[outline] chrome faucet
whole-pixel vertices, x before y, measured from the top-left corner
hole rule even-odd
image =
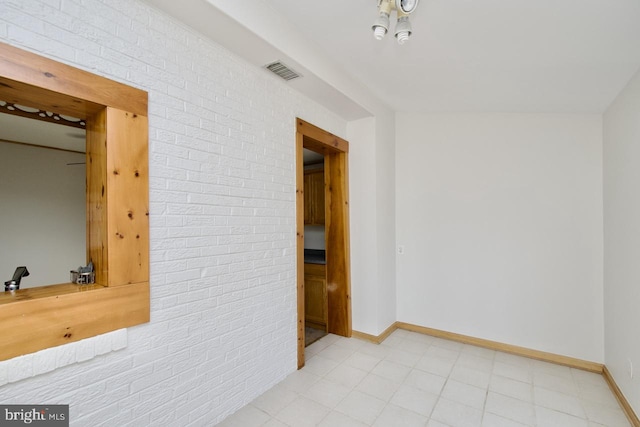
[[[29,272],[25,266],[17,267],[11,280],[4,282],[5,287],[5,291],[14,291],[19,289],[22,277],[29,276]]]

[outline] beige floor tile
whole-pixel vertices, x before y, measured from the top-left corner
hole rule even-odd
[[[402,385],[396,392],[390,401],[391,404],[410,410],[427,417],[430,415],[438,399],[437,395],[420,390],[416,388],[405,385]]]
[[[586,410],[588,420],[597,423],[605,425],[608,427],[629,427],[629,422],[621,409],[613,409],[607,406],[594,403],[585,407],[585,412]]]
[[[446,384],[441,394],[441,397],[481,410],[483,410],[486,399],[487,391],[483,389],[449,379]]]
[[[370,372],[374,374],[395,382],[402,383],[407,376],[411,370],[411,368],[407,366],[386,360],[383,360]]]
[[[582,407],[581,400],[577,397],[563,394],[558,392],[537,387],[534,387],[534,404],[537,406],[554,410],[563,413],[585,419],[586,415]]]
[[[457,342],[440,338],[434,338],[432,345],[434,346],[443,348],[455,351],[459,353],[462,349],[464,346],[464,344]]]
[[[431,345],[425,353],[426,356],[436,357],[448,360],[451,360],[455,362],[460,354],[459,350],[441,347],[435,345]]]
[[[370,395],[385,401],[389,401],[395,392],[397,391],[401,384],[373,374],[368,374],[358,385],[356,389]]]
[[[424,355],[431,345],[431,342],[426,342],[414,340],[410,338],[406,338],[401,345],[402,350],[421,356]]]
[[[495,361],[498,362],[503,362],[512,365],[524,367],[532,368],[534,360],[528,358],[507,353],[500,352],[496,352]]]
[[[268,414],[251,405],[247,405],[226,419],[217,426],[224,427],[257,427],[262,425],[269,421],[270,417]]]
[[[578,396],[578,389],[572,378],[566,378],[542,372],[534,372],[533,381],[534,386],[540,387],[559,392],[570,395]]]
[[[533,403],[533,388],[532,384],[518,381],[497,375],[492,375],[489,387],[489,391],[495,392],[500,394],[518,399],[529,403]]]
[[[324,378],[329,381],[345,386],[351,389],[355,388],[369,372],[356,368],[342,364],[339,365],[333,370],[327,374]]]
[[[290,375],[283,381],[225,420],[220,427],[303,427],[310,426],[333,427],[411,427],[415,426],[440,427],[631,427],[616,399],[601,375],[547,363],[398,329],[381,345],[355,339],[348,339],[330,334],[306,348],[306,367]]]
[[[253,401],[252,405],[265,412],[271,416],[275,416],[279,412],[287,405],[294,401],[299,395],[299,394],[281,385],[277,385],[260,396]]]
[[[339,362],[327,358],[322,355],[323,354],[319,354],[314,357],[306,361],[305,366],[305,371],[319,376],[323,376],[338,366]]]
[[[510,364],[504,362],[496,361],[493,367],[493,374],[519,381],[521,382],[532,383],[533,379],[533,375],[532,371],[530,367],[521,366]]]
[[[386,356],[392,349],[391,347],[376,344],[368,342],[365,342],[362,347],[360,347],[358,351],[366,354],[371,355],[380,359],[384,359]]]
[[[431,416],[431,418],[441,422],[452,427],[476,427],[481,425],[482,415],[482,411],[465,405],[442,398],[440,398],[437,403]]]
[[[272,418],[266,423],[261,426],[262,427],[289,427],[284,423],[274,418]]]
[[[471,345],[464,345],[461,350],[461,354],[468,354],[476,356],[486,358],[484,359],[494,360],[497,352],[494,350],[489,349],[475,346]]]
[[[403,349],[392,349],[386,357],[385,360],[404,365],[404,366],[413,367],[418,361],[421,358],[421,354],[412,353]]]
[[[514,398],[491,392],[488,392],[487,401],[485,407],[485,411],[492,413],[528,426],[535,426],[535,418],[534,405]]]
[[[320,380],[321,377],[315,374],[313,374],[304,370],[298,370],[291,374],[283,381],[279,384],[291,390],[296,392],[301,393],[305,391],[315,383]]]
[[[353,354],[355,350],[348,348],[340,346],[337,344],[332,344],[318,353],[318,355],[331,360],[338,362],[343,362]]]
[[[430,393],[438,395],[441,393],[447,379],[443,377],[416,369],[413,369],[407,376],[405,379],[404,384],[411,386]]]
[[[321,380],[312,385],[303,395],[306,397],[331,409],[335,408],[351,391],[352,389],[343,385],[328,381],[322,378]]]
[[[287,406],[276,415],[276,419],[292,427],[312,427],[318,425],[326,416],[330,411],[330,409],[305,397],[299,397]]]
[[[489,384],[491,374],[483,372],[472,369],[459,366],[454,366],[449,378],[480,388],[487,389]]]
[[[341,339],[335,342],[334,345],[347,349],[353,352],[358,350],[365,345],[365,342],[360,340],[341,337]]]
[[[319,425],[319,427],[368,427],[368,425],[352,418],[342,413],[334,411],[329,413]]]
[[[350,356],[350,357],[346,359],[344,363],[349,366],[357,368],[368,372],[372,370],[383,358],[376,357],[362,352],[361,351],[357,351]]]
[[[482,427],[526,427],[526,425],[517,422],[488,412],[485,412],[483,416]]]
[[[428,418],[412,411],[390,404],[385,407],[373,425],[375,427],[423,427],[426,425]]]
[[[485,358],[483,357],[461,352],[456,362],[456,366],[459,366],[476,370],[483,372],[491,373],[493,371],[493,367],[494,363],[492,359]]]
[[[609,389],[597,386],[579,386],[578,395],[580,399],[585,407],[593,403],[610,407],[612,409],[619,409],[620,406],[617,400]]]
[[[543,372],[552,375],[560,377],[569,379],[573,379],[571,368],[547,362],[541,361],[533,361],[533,372]]]
[[[455,358],[451,359],[448,359],[430,355],[425,355],[419,360],[415,366],[416,369],[418,369],[441,376],[448,377],[455,364]]]
[[[588,421],[585,419],[577,417],[564,413],[542,407],[535,407],[537,426],[554,427],[588,427]]]
[[[345,399],[340,402],[336,408],[337,411],[341,412],[350,417],[371,426],[385,406],[387,402],[356,390],[348,395]]]

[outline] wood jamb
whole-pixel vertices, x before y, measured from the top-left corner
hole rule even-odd
[[[296,121],[296,184],[297,232],[297,277],[298,337],[298,368],[304,367],[304,325],[305,321],[304,308],[304,186],[303,147],[325,155],[325,218],[327,266],[328,332],[348,337],[352,334],[351,315],[349,218],[348,211],[349,200],[348,187],[348,142],[299,118]]]

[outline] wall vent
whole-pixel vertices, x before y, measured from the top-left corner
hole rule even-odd
[[[277,61],[272,63],[265,65],[265,69],[266,68],[275,74],[288,81],[302,76],[296,72],[280,61]]]

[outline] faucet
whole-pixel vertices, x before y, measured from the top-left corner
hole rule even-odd
[[[14,291],[19,289],[22,277],[29,276],[29,272],[25,265],[17,267],[11,280],[4,282],[5,287],[5,291]]]

